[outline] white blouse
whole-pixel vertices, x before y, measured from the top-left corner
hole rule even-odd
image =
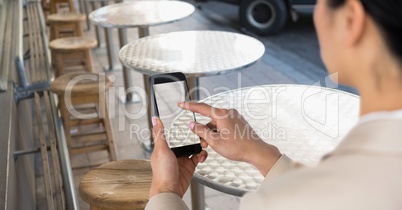
[[[396,119],[402,119],[402,109],[398,109],[400,110],[388,111],[383,111],[375,112],[364,115],[361,117],[360,118],[357,124],[358,125],[368,122],[376,120]]]

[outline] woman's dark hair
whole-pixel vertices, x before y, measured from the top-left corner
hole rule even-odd
[[[402,64],[402,0],[360,0],[367,14],[371,16],[377,25],[380,29],[384,37],[386,43],[391,51],[399,60]],[[329,7],[335,9],[343,5],[347,0],[327,0]]]

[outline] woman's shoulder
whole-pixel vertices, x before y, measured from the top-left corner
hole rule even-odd
[[[388,205],[392,209],[402,204],[394,195],[402,195],[402,153],[402,120],[377,120],[358,125],[352,129],[338,148],[323,158],[321,162],[315,167],[304,167],[295,169],[274,178],[265,180],[258,191],[244,197],[245,203],[267,203],[263,206],[274,209],[381,209]]]
[[[263,206],[270,209],[297,209],[301,210],[308,209],[382,209],[386,206],[390,209],[396,209],[402,205],[402,201],[394,195],[402,195],[402,189],[402,156],[398,157],[394,157],[351,153],[347,154],[330,155],[315,167],[305,167],[294,170],[277,177],[273,179],[264,181],[258,191],[244,197],[245,204],[244,206],[253,207],[253,203],[257,206]]]
[[[351,130],[344,138],[338,147],[331,153],[324,158],[325,159],[330,156],[339,155],[355,155],[378,156],[400,156],[402,159],[402,139],[400,138],[402,135],[402,119],[379,119],[360,123],[353,128]]]

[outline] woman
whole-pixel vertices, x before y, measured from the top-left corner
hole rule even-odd
[[[319,165],[313,168],[307,168],[295,163],[279,151],[275,146],[266,144],[256,134],[242,139],[234,139],[233,130],[235,126],[252,130],[245,120],[234,110],[217,109],[204,104],[188,103],[179,103],[180,107],[211,117],[212,121],[207,126],[193,122],[189,125],[193,132],[202,137],[202,147],[209,146],[217,152],[228,159],[247,162],[255,166],[266,178],[256,192],[247,194],[241,199],[240,209],[299,209],[307,210],[316,209],[402,209],[402,35],[402,0],[318,0],[314,16],[315,23],[321,48],[321,55],[330,75],[338,71],[338,82],[358,89],[361,97],[360,120],[334,151],[323,158]],[[205,150],[195,157],[176,159],[168,147],[162,131],[163,127],[160,119],[153,117],[155,148],[152,161],[153,178],[149,202],[146,209],[188,209],[181,198],[189,186],[192,175],[197,164],[204,161],[207,156]]]

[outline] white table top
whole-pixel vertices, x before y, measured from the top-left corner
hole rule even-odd
[[[202,102],[221,108],[236,108],[259,134],[263,140],[278,147],[282,153],[284,153],[294,160],[310,166],[317,164],[322,156],[334,149],[345,135],[358,120],[359,106],[359,97],[342,91],[313,86],[295,85],[266,85],[234,90],[209,97]],[[209,155],[205,163],[198,165],[194,177],[202,184],[223,192],[239,196],[243,195],[246,191],[256,190],[264,178],[257,169],[246,163],[232,161],[225,159],[210,148],[206,148]],[[188,128],[188,123],[192,120],[188,115],[184,116],[179,115],[171,126],[167,137],[170,144],[180,144],[180,141],[199,142],[198,137],[191,133]],[[203,123],[210,122],[209,118],[196,115],[197,121]]]
[[[217,31],[183,31],[145,37],[130,43],[121,49],[119,55],[121,62],[127,67],[148,75],[159,73],[178,72],[182,72],[188,76],[197,76],[218,75],[245,68],[255,63],[264,54],[265,48],[263,44],[258,40],[252,37],[236,33]]]
[[[109,5],[98,9],[90,13],[89,18],[93,24],[103,27],[118,28],[141,27],[146,27],[169,23],[182,19],[194,13],[195,9],[194,6],[188,3],[180,1],[133,1],[129,2],[126,2]]]

